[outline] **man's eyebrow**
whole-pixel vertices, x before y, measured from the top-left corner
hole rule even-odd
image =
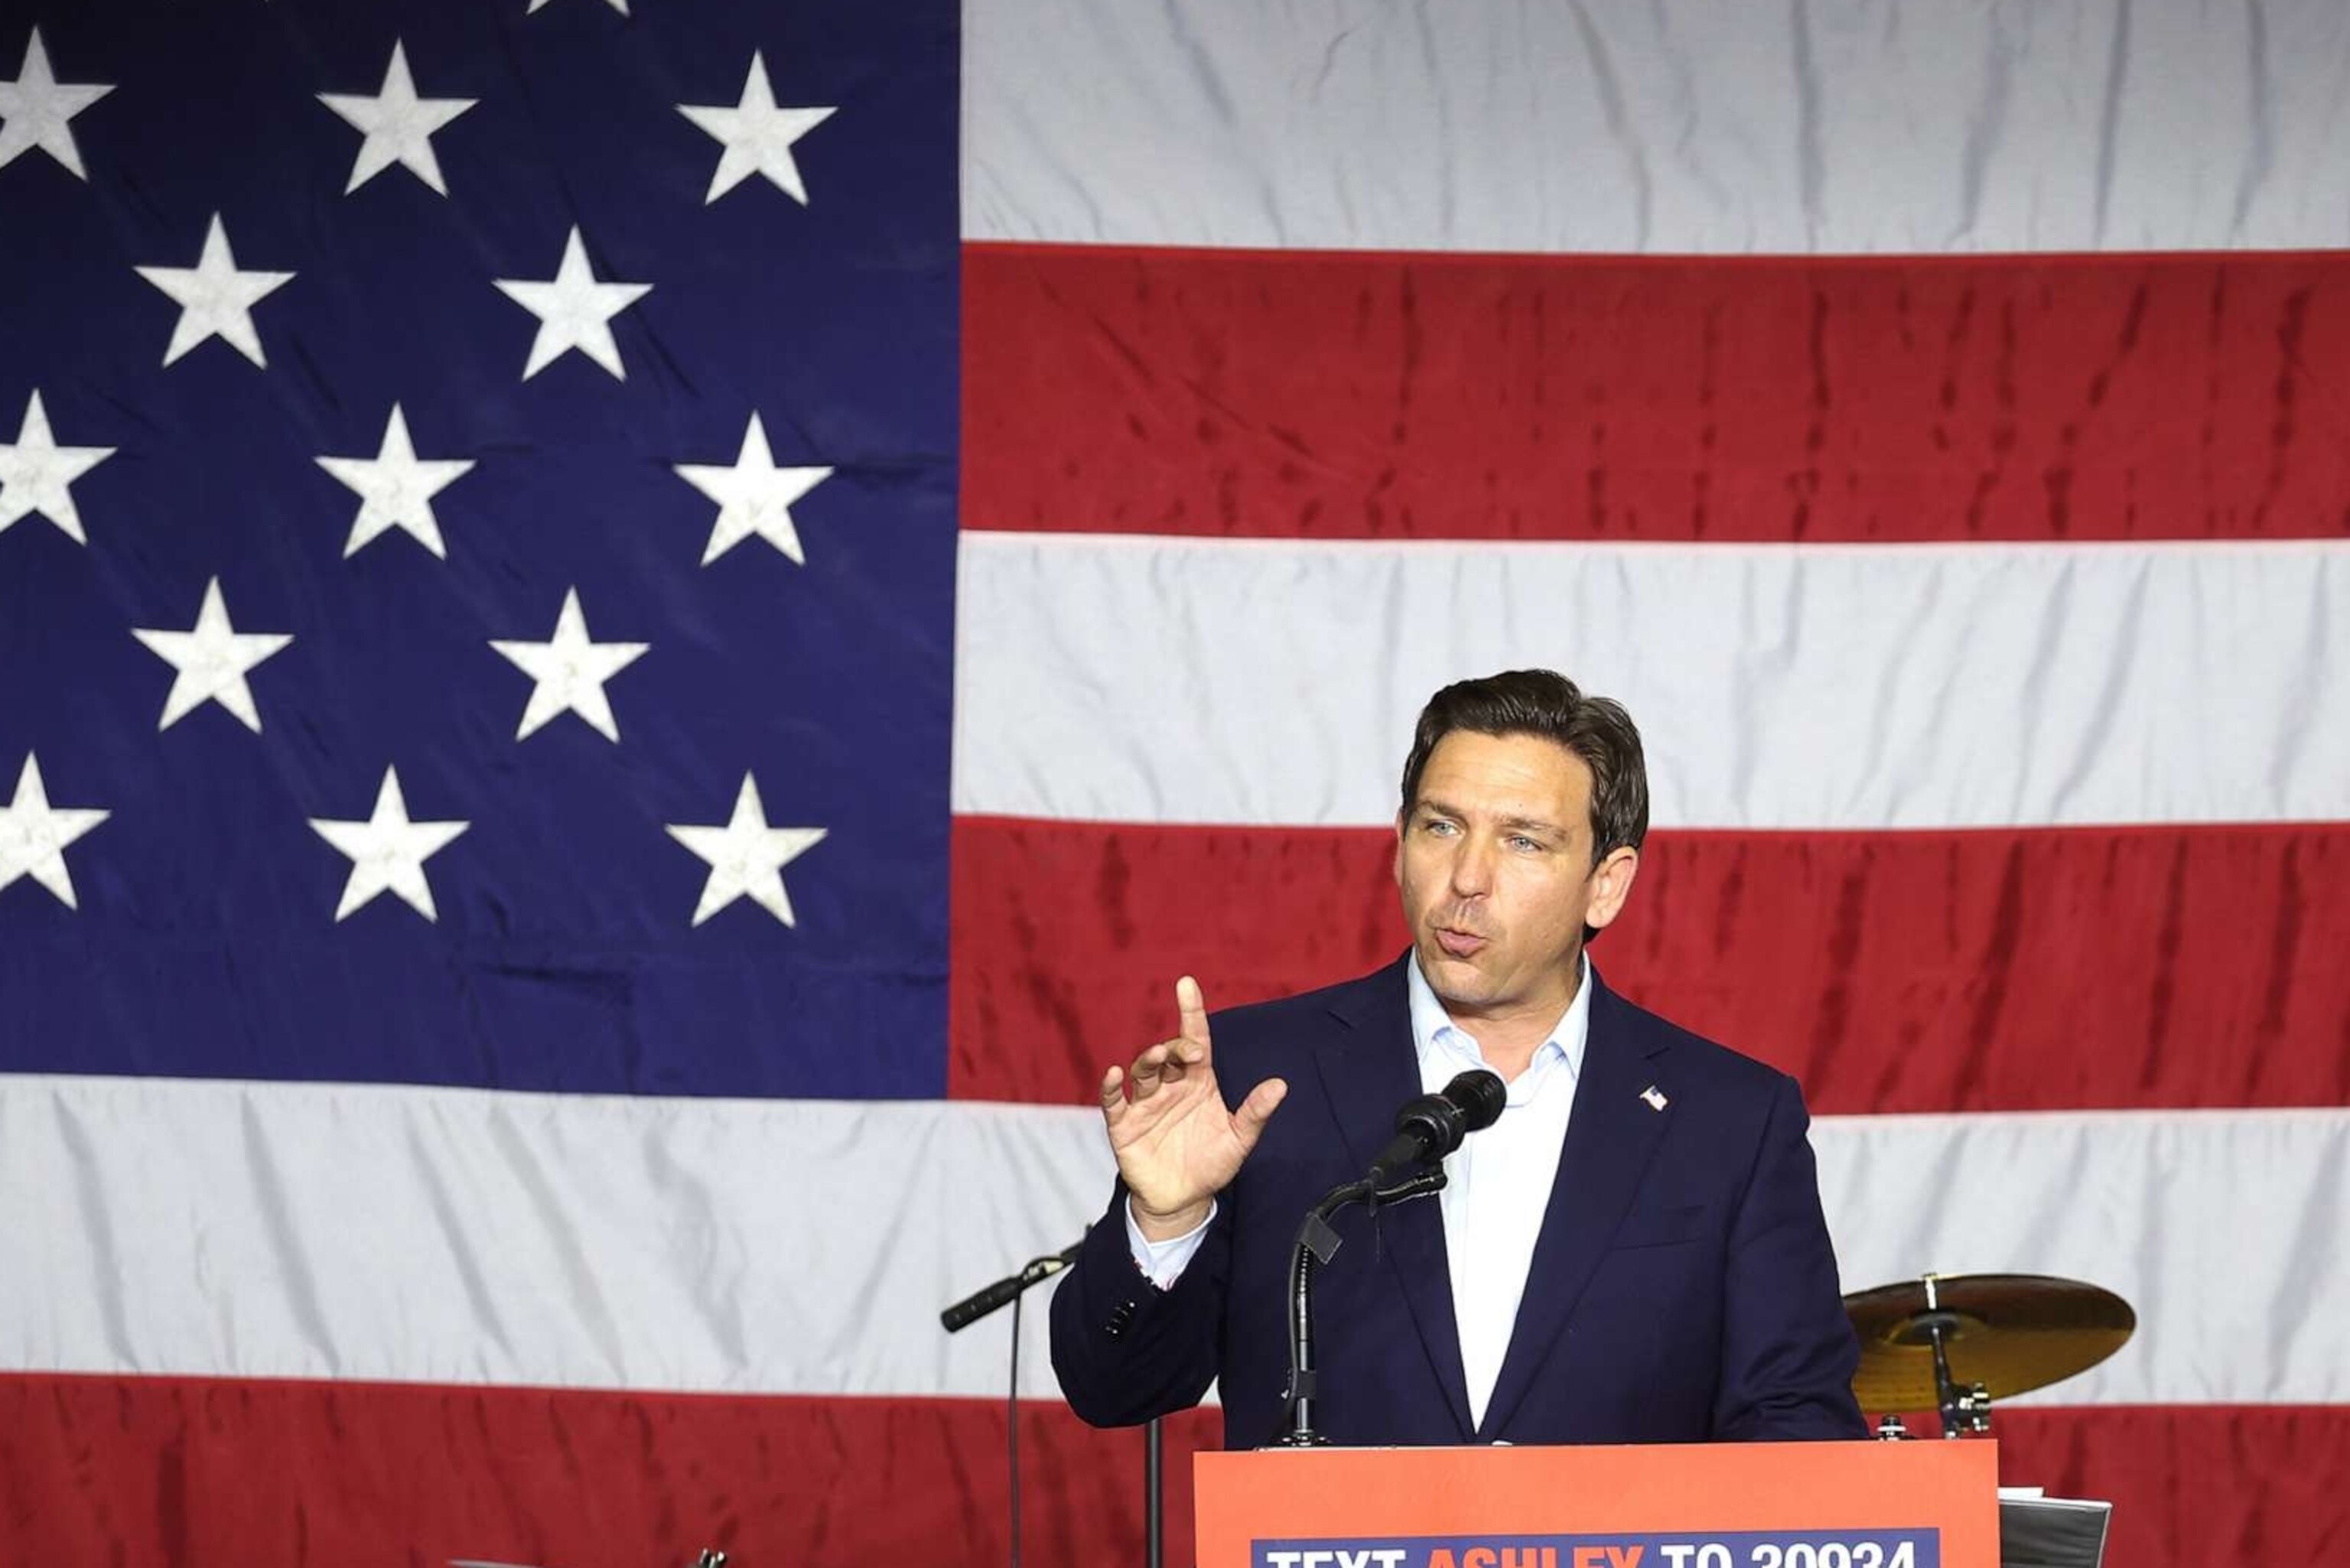
[[[1499,819],[1499,826],[1508,829],[1527,829],[1555,835],[1566,831],[1560,825],[1544,818],[1512,815]],[[1414,805],[1414,815],[1425,813],[1465,821],[1468,814],[1459,807],[1436,798],[1423,796]]]

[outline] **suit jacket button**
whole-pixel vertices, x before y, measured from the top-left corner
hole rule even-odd
[[[1135,1312],[1135,1303],[1130,1300],[1120,1304],[1114,1312],[1106,1326],[1108,1336],[1113,1339],[1120,1338],[1130,1324]]]

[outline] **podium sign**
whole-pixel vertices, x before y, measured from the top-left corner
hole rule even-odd
[[[1996,1444],[1971,1440],[1600,1447],[1310,1449],[1198,1453],[1195,1463],[1198,1568],[1998,1568]]]

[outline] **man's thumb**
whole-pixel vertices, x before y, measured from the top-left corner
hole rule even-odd
[[[1270,1117],[1285,1097],[1287,1087],[1285,1080],[1273,1077],[1258,1084],[1243,1100],[1234,1116],[1235,1129],[1246,1147],[1253,1148]]]

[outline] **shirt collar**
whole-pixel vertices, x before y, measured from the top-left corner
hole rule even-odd
[[[1482,1051],[1472,1035],[1453,1022],[1423,975],[1415,951],[1407,962],[1409,1012],[1416,1053],[1424,1083],[1440,1085],[1449,1079],[1453,1064],[1462,1068],[1482,1064]],[[1592,976],[1586,959],[1578,953],[1578,974],[1574,997],[1543,1044],[1534,1053],[1532,1067],[1540,1068],[1547,1059],[1564,1063],[1570,1082],[1578,1081],[1587,1042]]]

